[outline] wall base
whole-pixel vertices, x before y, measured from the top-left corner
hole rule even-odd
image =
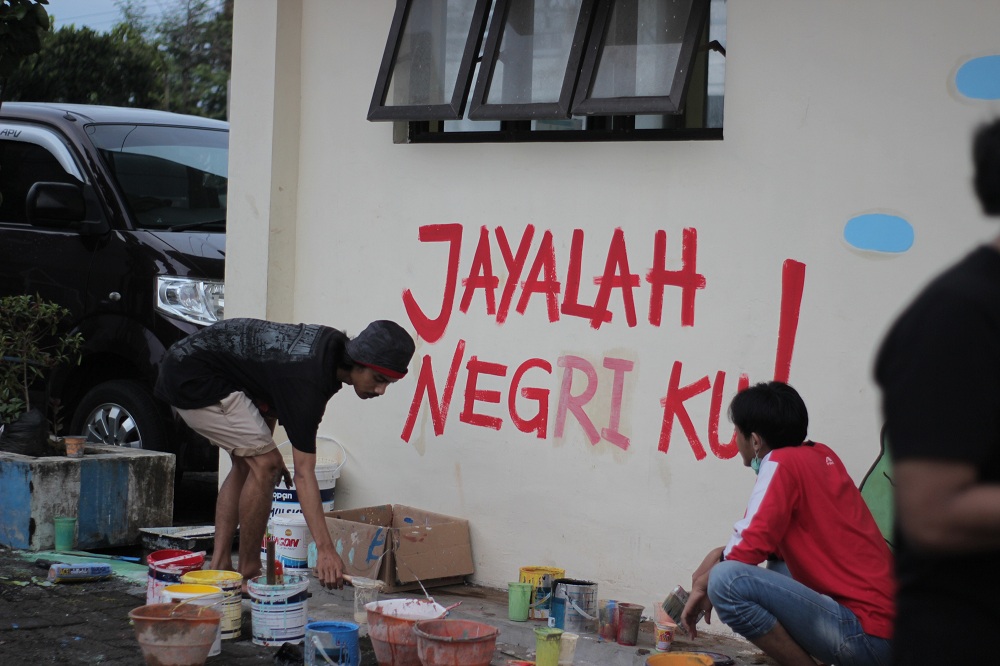
[[[77,549],[116,547],[141,543],[141,527],[171,525],[173,516],[175,459],[173,454],[118,447],[88,445],[83,458],[73,459],[62,456],[32,457],[0,451],[0,545],[23,550],[50,550],[54,548],[54,517],[59,516],[77,517]]]

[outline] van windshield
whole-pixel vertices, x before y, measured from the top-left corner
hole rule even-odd
[[[90,125],[87,130],[124,195],[138,228],[154,230],[192,230],[225,232],[228,173],[228,131],[221,129],[142,125]]]

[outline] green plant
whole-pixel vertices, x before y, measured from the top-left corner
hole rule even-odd
[[[82,334],[61,332],[59,327],[69,316],[69,311],[58,304],[45,301],[38,297],[24,295],[0,298],[0,422],[12,422],[32,408],[31,390],[55,367],[63,363],[79,363]]]

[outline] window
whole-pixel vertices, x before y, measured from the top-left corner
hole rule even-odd
[[[35,128],[7,123],[6,128],[17,127],[16,139],[5,139],[0,142],[0,222],[9,222],[27,224],[26,205],[27,193],[36,182],[56,182],[82,184],[80,173],[67,148],[49,132]]]
[[[653,140],[721,137],[724,74],[726,0],[437,0],[398,0],[369,112],[368,119],[398,121],[397,141]]]
[[[228,132],[220,130],[160,126],[110,125],[88,126],[88,132],[125,195],[139,228],[180,231],[186,229],[225,232],[228,175]]]

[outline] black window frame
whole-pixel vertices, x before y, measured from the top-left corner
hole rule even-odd
[[[588,38],[588,46],[578,80],[587,84],[577,86],[572,108],[574,115],[641,115],[654,114],[673,115],[683,108],[690,75],[703,31],[707,31],[708,25],[710,0],[693,0],[681,47],[669,92],[664,96],[640,96],[597,98],[592,96],[601,54],[606,44],[615,0],[598,0],[593,27]],[[596,40],[597,48],[589,47]]]
[[[582,0],[572,45],[568,57],[558,102],[516,104],[490,103],[487,100],[501,55],[500,51],[511,8],[517,0],[497,0],[488,30],[479,71],[470,103],[469,118],[473,120],[520,120],[542,118],[570,119],[572,102],[580,70],[580,64],[590,31],[593,8],[598,0]]]
[[[665,95],[593,98],[592,92],[599,69],[599,56],[618,0],[583,0],[558,102],[491,104],[485,102],[503,38],[502,29],[514,0],[477,0],[451,102],[445,105],[384,106],[410,7],[422,0],[398,0],[369,112],[368,120],[395,121],[394,141],[398,143],[437,143],[621,141],[722,140],[721,107],[717,107],[716,124],[707,125],[704,107],[695,106],[692,121],[688,91],[693,79],[700,81],[699,86],[707,85],[707,77],[708,51],[715,51],[725,58],[725,47],[717,41],[708,42],[713,0],[693,0],[670,89]],[[469,129],[468,125],[460,130],[445,129],[445,121],[491,121],[500,128]],[[579,127],[551,129],[533,121],[572,119]],[[637,120],[646,116],[658,118],[655,122]]]
[[[392,76],[413,3],[419,0],[397,0],[397,4],[379,71],[367,118],[369,121],[388,120],[418,121],[423,120],[459,120],[463,117],[466,103],[471,86],[472,76],[482,43],[482,38],[488,17],[488,10],[494,0],[477,0],[456,79],[456,84],[451,96],[451,102],[447,104],[399,105],[386,106]]]

